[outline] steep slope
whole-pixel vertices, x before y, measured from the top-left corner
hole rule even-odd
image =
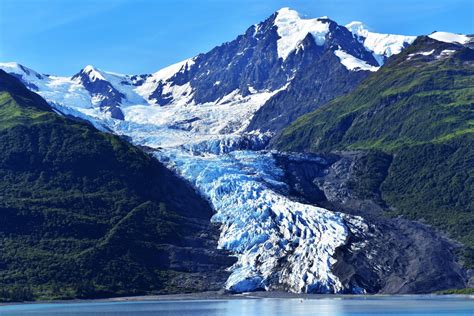
[[[99,132],[87,124],[61,117],[52,111],[47,103],[38,95],[29,91],[14,77],[0,71],[0,224],[0,284],[2,299],[73,297],[93,297],[207,290],[221,288],[228,275],[224,270],[235,261],[216,249],[218,229],[209,223],[212,211],[208,204],[199,197],[192,188],[148,155],[115,136]]]
[[[353,185],[361,194],[370,195],[380,191],[382,200],[390,206],[390,215],[404,215],[413,219],[423,220],[449,233],[454,238],[466,245],[465,254],[466,265],[472,267],[474,263],[474,203],[474,53],[471,39],[467,36],[443,33],[435,33],[427,37],[420,37],[402,53],[393,57],[377,72],[372,75],[350,94],[336,99],[317,110],[302,117],[284,131],[276,141],[276,147],[283,150],[296,151],[373,150],[389,153],[388,163],[382,161],[384,156],[373,155],[371,159],[359,162],[359,168],[362,179]]]
[[[383,34],[369,32],[361,22],[353,22],[344,27],[326,18],[320,19],[327,22],[327,32],[318,44],[318,37],[308,35],[297,46],[296,56],[300,56],[305,62],[297,68],[288,87],[271,98],[258,110],[249,125],[247,130],[256,130],[278,132],[302,115],[310,112],[331,100],[352,90],[370,73],[378,70],[388,57],[399,53],[413,41],[416,37],[399,35]],[[282,19],[292,26],[288,29],[298,29],[297,25],[314,22],[310,20],[302,19],[295,11],[287,9],[278,10],[277,20]],[[282,28],[286,24],[280,25],[276,22],[277,28]]]
[[[395,149],[401,146],[440,141],[471,132],[472,116],[471,107],[473,94],[472,59],[473,49],[456,43],[443,43],[427,37],[421,37],[402,54],[393,58],[387,65],[368,79],[354,92],[331,102],[321,109],[301,118],[285,131],[279,142],[283,148],[288,144],[288,149],[300,149],[323,150],[346,147],[351,148],[364,148]],[[306,137],[297,137],[296,132],[304,132]],[[295,142],[291,141],[290,137],[295,137]]]

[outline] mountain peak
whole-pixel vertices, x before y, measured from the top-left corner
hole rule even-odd
[[[287,7],[277,10],[277,14],[275,18],[274,24],[277,28],[277,32],[280,38],[277,43],[278,56],[284,60],[286,59],[291,52],[295,50],[298,45],[308,34],[312,35],[317,45],[321,46],[324,45],[326,35],[329,31],[329,22],[326,17],[322,18],[306,19],[301,18],[298,12]]]
[[[100,70],[91,65],[86,65],[81,71],[81,73],[87,75],[91,81],[100,80],[105,80],[105,79]]]
[[[294,19],[300,19],[299,13],[295,10],[294,10],[289,7],[284,7],[276,11],[277,16],[279,16],[283,18]]]
[[[41,74],[40,74],[33,70],[29,68],[24,66],[21,64],[17,62],[7,62],[3,63],[0,63],[0,68],[4,70],[9,73],[14,73],[19,75],[23,75],[25,74],[29,76],[30,75],[36,76],[36,77],[40,79],[42,78]]]
[[[360,21],[353,21],[344,26],[349,30],[349,31],[356,35],[360,36],[367,37],[369,30],[367,26],[367,25]]]
[[[18,68],[25,67],[17,62],[3,62],[5,63],[0,63],[0,65],[4,66],[5,67]]]
[[[83,70],[85,72],[95,71],[96,70],[94,66],[90,65],[88,65],[84,67]]]

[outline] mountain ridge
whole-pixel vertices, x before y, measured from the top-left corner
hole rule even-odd
[[[208,102],[215,102],[236,92],[243,97],[268,91],[273,92],[285,88],[295,75],[293,71],[309,66],[300,52],[305,46],[314,51],[313,56],[317,58],[321,47],[328,40],[340,46],[339,60],[349,57],[354,61],[378,67],[385,58],[381,55],[373,56],[374,52],[352,39],[352,35],[346,28],[327,18],[302,19],[297,12],[288,8],[281,8],[264,21],[248,28],[245,33],[234,40],[218,46],[210,51],[162,69],[152,74],[138,75],[121,75],[99,70],[89,65],[70,78],[40,75],[29,77],[29,72],[24,72],[22,67],[11,67],[7,64],[0,65],[3,69],[23,78],[23,82],[39,92],[51,103],[66,107],[72,106],[83,109],[96,108],[116,119],[123,119],[124,115],[123,106],[137,104],[153,104],[163,106],[175,104],[200,104]],[[265,127],[254,122],[252,130],[259,130],[265,131]],[[403,43],[412,41],[411,37],[396,37]],[[93,68],[96,75],[92,80],[84,72],[92,73]],[[285,56],[280,54],[283,41],[285,44]],[[54,94],[54,89],[64,91],[61,96]],[[215,72],[214,69],[228,69],[224,72]],[[359,70],[351,66],[349,73]],[[359,75],[351,79],[357,84]],[[316,30],[323,25],[322,33]],[[273,118],[278,119],[276,113],[272,113]],[[258,107],[262,107],[265,102],[260,102]],[[332,32],[339,32],[332,38]],[[338,94],[346,92],[337,90]],[[70,96],[64,100],[64,95]]]

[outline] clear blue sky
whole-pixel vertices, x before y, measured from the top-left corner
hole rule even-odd
[[[373,31],[411,35],[426,34],[439,30],[461,33],[474,33],[474,1],[470,0],[313,0],[113,0],[0,0],[0,61],[16,61],[41,72],[62,75],[72,75],[86,65],[91,64],[102,69],[131,74],[153,72],[165,66],[206,51],[241,34],[251,25],[263,20],[281,7],[288,6],[309,17],[328,16],[342,25],[354,20],[364,21]]]

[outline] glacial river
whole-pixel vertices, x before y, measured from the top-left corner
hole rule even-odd
[[[0,315],[7,316],[33,315],[38,316],[54,315],[77,316],[103,316],[107,315],[136,316],[154,315],[173,316],[234,316],[238,315],[253,316],[280,316],[321,315],[339,316],[366,315],[433,315],[470,316],[474,315],[474,298],[455,296],[396,296],[374,297],[361,296],[343,298],[339,297],[306,299],[294,298],[235,299],[223,300],[171,300],[149,301],[117,302],[52,303],[48,304],[31,304],[0,306]]]

